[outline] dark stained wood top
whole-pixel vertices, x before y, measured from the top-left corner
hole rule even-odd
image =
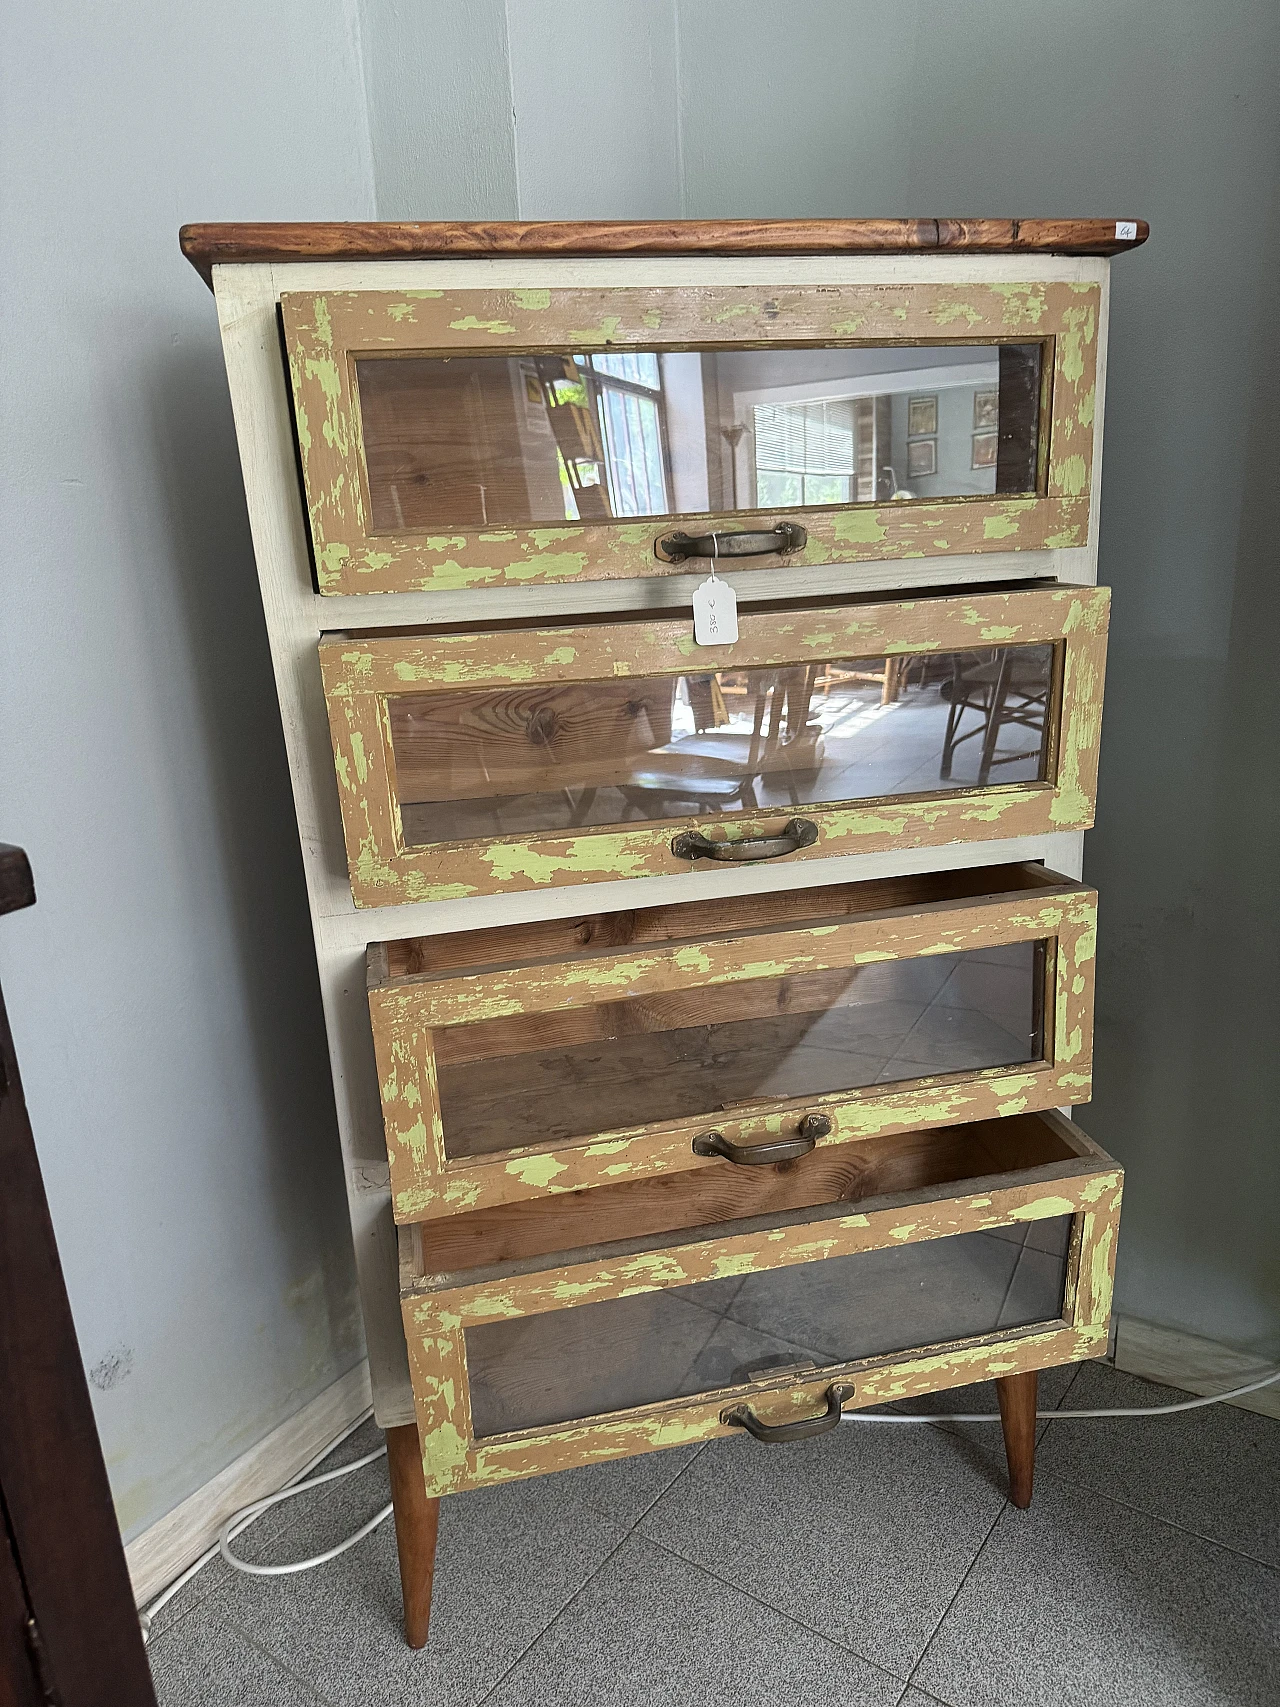
[[[187,224],[179,232],[182,251],[209,284],[214,264],[229,263],[563,255],[787,254],[953,252],[990,253],[1054,253],[1111,256],[1141,245],[1148,236],[1148,223],[1137,219],[1134,238],[1118,238],[1116,219],[821,219],[787,220],[733,219],[673,221]]]

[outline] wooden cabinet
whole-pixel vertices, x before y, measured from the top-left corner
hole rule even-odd
[[[734,646],[695,646],[686,616],[542,628],[335,638],[320,646],[353,893],[360,907],[687,871],[693,863],[783,858],[798,866],[840,854],[1086,828],[1093,820],[1108,605],[1106,588],[1053,586],[1017,591],[744,611]]]
[[[387,1429],[409,1642],[425,1641],[439,1494],[741,1430],[779,1441],[835,1428],[844,1412],[992,1376],[997,1381],[1015,1504],[1031,1499],[1036,1370],[1106,1352],[1121,1173],[1061,1111],[1090,1095],[1095,895],[1078,880],[1097,782],[1109,594],[1095,584],[1110,257],[1146,238],[1142,221],[916,221],[188,228],[183,245],[216,292],[310,899],[378,1423]],[[697,645],[690,602],[712,564],[739,601],[733,644]]]
[[[1087,543],[1101,285],[1047,281],[1030,276],[1006,282],[815,284],[283,292],[281,310],[317,579],[321,593],[424,591],[671,574],[702,536],[722,529],[737,567],[1081,546]]]
[[[738,1204],[718,1178],[699,1175],[667,1200],[666,1225],[652,1234],[654,1193],[644,1184],[615,1186],[564,1209],[546,1201],[402,1230],[403,1304],[428,1485],[435,1494],[695,1441],[753,1425],[767,1429],[809,1418],[835,1422],[843,1405],[880,1403],[943,1386],[1095,1355],[1105,1348],[1122,1175],[1116,1164],[1060,1116],[1049,1111],[878,1141],[867,1155],[852,1148],[801,1162],[788,1186],[791,1208],[760,1214],[749,1187]]]
[[[1090,1086],[1095,895],[1038,865],[1013,865],[586,917],[381,945],[370,952],[370,1006],[397,1219],[425,1220],[641,1178],[742,1174],[763,1183],[794,1159],[891,1133],[1087,1100]]]

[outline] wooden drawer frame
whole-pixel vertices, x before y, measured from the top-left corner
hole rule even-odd
[[[701,828],[726,840],[777,833],[788,815],[773,809],[714,818],[674,817],[637,825],[406,847],[398,797],[388,701],[399,695],[684,674],[695,664],[727,669],[803,664],[831,656],[872,658],[1010,645],[1054,643],[1058,654],[1049,718],[1048,780],[804,806],[800,813],[818,826],[818,840],[788,860],[1085,829],[1093,822],[1110,594],[1107,588],[1050,585],[1007,592],[987,592],[741,614],[738,643],[713,649],[695,647],[688,618],[561,627],[325,639],[319,644],[353,898],[362,907],[688,872],[689,863],[671,852],[674,835]]]
[[[741,560],[744,567],[772,567],[1087,545],[1101,298],[1099,283],[1040,281],[1021,283],[903,283],[748,285],[634,285],[486,290],[451,288],[282,293],[280,301],[318,588],[324,594],[422,591],[670,574],[679,568],[655,556],[656,538],[686,524],[700,532],[743,526],[745,512],[648,518],[591,526],[569,522],[428,533],[372,534],[354,363],[360,353],[519,354],[554,349],[666,349],[998,342],[1041,342],[1052,347],[1042,405],[1040,488],[1036,494],[750,513],[752,529],[800,520],[810,535],[803,552]]]
[[[799,1113],[819,1110],[832,1120],[826,1145],[1082,1102],[1090,1099],[1096,893],[1056,874],[1030,868],[1045,886],[853,916],[833,925],[829,920],[691,942],[687,940],[478,973],[375,983],[369,1001],[390,1168],[393,1216],[400,1222],[418,1221],[675,1171],[731,1166],[692,1155],[692,1139],[709,1126],[706,1115],[605,1132],[567,1144],[545,1144],[482,1157],[450,1158],[446,1153],[430,1034],[433,1026],[592,1006],[622,989],[635,996],[1046,939],[1045,1061],[1024,1066],[978,1069],[806,1098],[761,1102],[713,1119],[730,1142],[748,1143],[790,1132]],[[371,977],[380,979],[383,949],[370,951]]]
[[[567,1252],[565,1265],[502,1276],[422,1276],[412,1248],[413,1230],[402,1230],[402,1306],[427,1487],[435,1495],[734,1433],[719,1418],[725,1406],[749,1399],[762,1420],[775,1423],[819,1411],[831,1382],[851,1382],[857,1390],[845,1409],[856,1409],[980,1380],[1106,1354],[1123,1170],[1070,1122],[1051,1111],[1041,1116],[1067,1143],[1077,1158],[986,1179],[978,1191],[957,1193],[954,1186],[869,1200],[837,1218],[687,1240],[654,1241],[633,1255]],[[1061,1320],[832,1367],[799,1384],[775,1379],[649,1405],[596,1419],[473,1439],[464,1336],[466,1328],[519,1316],[962,1233],[1068,1215],[1074,1215]]]

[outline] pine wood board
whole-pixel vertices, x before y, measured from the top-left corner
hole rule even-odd
[[[182,252],[210,286],[213,266],[312,261],[383,261],[447,257],[643,255],[980,253],[1118,255],[1147,241],[1148,222],[1107,219],[887,219],[741,219],[650,221],[322,222],[211,222],[184,224],[179,235]],[[1122,222],[1135,226],[1132,238],[1119,235]]]

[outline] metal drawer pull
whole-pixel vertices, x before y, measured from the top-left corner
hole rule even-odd
[[[800,1123],[796,1137],[748,1144],[735,1144],[717,1130],[694,1137],[692,1152],[701,1157],[719,1157],[738,1165],[765,1165],[793,1160],[812,1152],[820,1138],[827,1136],[832,1130],[832,1120],[823,1114],[807,1114]]]
[[[676,857],[693,860],[704,858],[723,861],[755,861],[785,856],[816,843],[819,829],[813,822],[793,817],[778,835],[729,841],[713,840],[698,831],[681,832],[671,840],[671,851]]]
[[[724,559],[772,553],[786,553],[801,549],[806,545],[808,536],[805,528],[796,524],[782,523],[769,530],[716,533],[694,536],[679,530],[655,541],[655,553],[659,550],[670,562],[679,562],[691,557],[710,557]]]
[[[736,1405],[722,1412],[719,1419],[722,1424],[745,1428],[755,1439],[765,1443],[783,1443],[812,1438],[830,1431],[840,1424],[842,1403],[855,1395],[854,1385],[833,1384],[826,1391],[827,1409],[821,1415],[788,1423],[772,1425],[760,1421],[746,1404]]]

